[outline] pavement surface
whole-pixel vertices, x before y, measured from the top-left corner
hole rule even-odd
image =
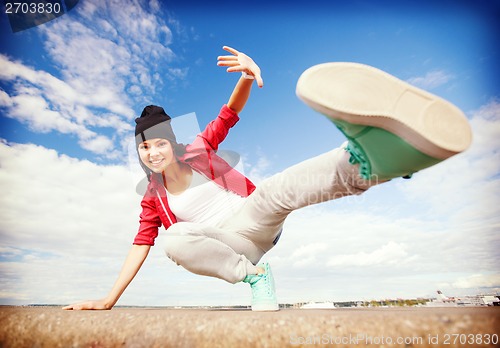
[[[167,309],[157,308],[115,308],[109,311],[65,311],[58,307],[22,307],[0,306],[0,347],[191,347],[369,347],[498,347],[500,331],[500,307],[421,308],[423,307],[309,310],[290,309],[267,313],[242,310]]]

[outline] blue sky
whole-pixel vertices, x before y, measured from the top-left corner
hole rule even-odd
[[[140,198],[134,188],[141,175],[130,147],[134,118],[149,103],[162,105],[189,137],[211,120],[227,100],[238,77],[215,65],[224,44],[248,53],[261,67],[265,84],[262,89],[255,88],[239,122],[223,146],[242,155],[244,172],[257,182],[291,165],[340,145],[345,140],[330,122],[304,105],[295,97],[295,84],[302,71],[312,65],[330,61],[353,61],[372,65],[451,101],[465,112],[473,127],[474,143],[468,151],[420,173],[410,180],[396,180],[372,189],[364,195],[310,207],[291,215],[280,243],[265,257],[273,266],[281,302],[430,296],[438,288],[453,295],[496,291],[500,286],[498,265],[500,130],[499,48],[498,2],[448,1],[386,1],[306,2],[289,5],[285,2],[259,2],[244,8],[220,1],[215,5],[185,1],[111,1],[81,0],[70,13],[38,27],[13,34],[5,15],[0,16],[1,45],[0,50],[0,183],[3,193],[0,199],[0,303],[66,303],[104,296],[112,285],[137,230]],[[249,303],[247,288],[189,274],[168,261],[158,244],[118,304],[152,305],[227,304]],[[207,289],[200,294],[195,288]]]

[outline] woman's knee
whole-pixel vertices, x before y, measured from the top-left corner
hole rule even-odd
[[[186,247],[186,243],[185,239],[181,236],[177,235],[167,235],[164,239],[163,249],[167,257],[176,263],[179,264],[182,257],[182,252]]]
[[[192,249],[192,243],[197,240],[202,234],[196,224],[185,222],[179,222],[169,227],[164,238],[163,249],[168,257],[178,264],[180,265],[187,252]]]

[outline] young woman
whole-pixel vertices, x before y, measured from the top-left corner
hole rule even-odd
[[[238,115],[247,102],[253,82],[263,86],[260,69],[250,57],[230,47],[224,47],[231,55],[218,57],[218,65],[228,67],[227,72],[241,72],[242,76],[216,119],[209,123],[192,144],[186,146],[178,144],[170,124],[170,118],[161,107],[148,105],[136,122],[136,142],[141,163],[148,176],[149,184],[141,204],[142,208],[139,232],[111,291],[104,299],[68,305],[63,309],[111,309],[139,270],[156,238],[161,224],[166,228],[165,251],[170,259],[193,273],[222,279],[231,283],[248,282],[252,290],[252,310],[263,311],[278,310],[270,264],[259,262],[263,255],[276,245],[286,218],[290,212],[305,206],[349,195],[360,194],[375,184],[397,177],[407,177],[466,149],[471,141],[470,128],[464,115],[453,105],[435,96],[411,86],[375,68],[353,63],[328,63],[315,66],[305,71],[298,81],[297,94],[306,103],[329,118],[349,139],[343,146],[298,164],[266,180],[256,188],[251,181],[233,168],[217,154],[218,147],[239,119]]]

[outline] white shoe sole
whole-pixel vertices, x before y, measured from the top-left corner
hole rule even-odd
[[[350,123],[382,128],[398,136],[423,153],[438,159],[446,159],[467,149],[472,141],[472,133],[467,119],[460,109],[445,100],[402,81],[393,76],[378,69],[363,64],[338,62],[316,65],[306,70],[298,80],[296,92],[299,98],[312,108],[334,120],[339,119]]]

